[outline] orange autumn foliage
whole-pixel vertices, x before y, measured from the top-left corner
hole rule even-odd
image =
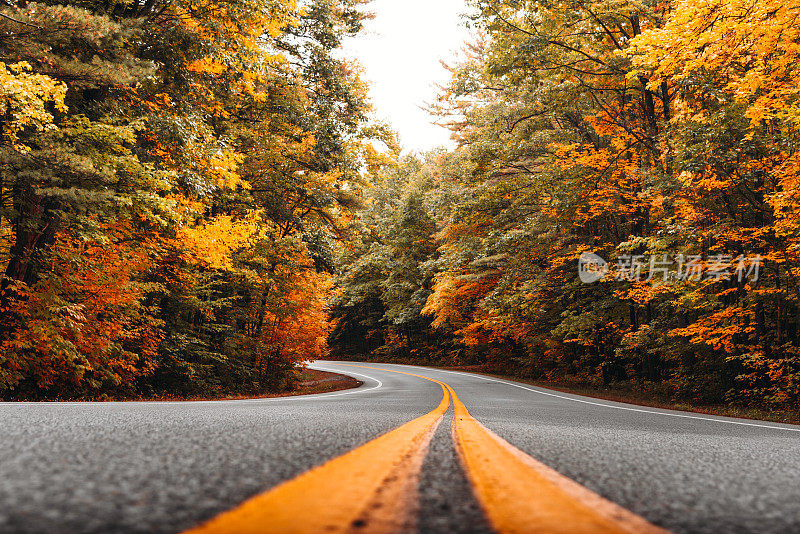
[[[3,342],[2,351],[6,359],[4,382],[13,384],[25,377],[35,379],[39,388],[46,389],[56,384],[78,384],[81,380],[118,385],[152,373],[155,368],[155,357],[161,334],[158,323],[149,317],[142,301],[147,288],[141,278],[151,267],[146,248],[125,244],[125,238],[131,235],[130,224],[106,228],[112,240],[105,242],[82,238],[74,234],[64,233],[57,236],[52,259],[52,274],[29,288],[21,286],[6,316],[26,325]]]
[[[263,318],[264,327],[261,334],[261,339],[265,353],[284,356],[293,362],[299,363],[324,357],[327,349],[327,339],[331,326],[328,316],[327,295],[332,286],[331,276],[308,270],[290,275],[291,288],[287,293],[268,299],[268,305]]]

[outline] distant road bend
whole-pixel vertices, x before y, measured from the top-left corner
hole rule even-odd
[[[97,403],[0,403],[0,532],[23,533],[189,532],[194,533],[341,532],[661,533],[787,533],[800,531],[800,427],[648,408],[572,395],[478,375],[412,366],[350,362],[316,362],[312,367],[354,376],[365,383],[356,389],[309,396],[232,401]]]

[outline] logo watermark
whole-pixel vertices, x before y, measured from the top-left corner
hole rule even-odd
[[[607,276],[609,270],[607,262],[597,254],[585,252],[579,257],[579,277],[582,282],[586,284],[590,284],[601,280]]]
[[[595,253],[585,252],[579,257],[578,268],[579,279],[584,283],[589,284],[611,277],[617,281],[656,281],[667,282],[671,280],[678,281],[715,281],[735,279],[740,282],[744,280],[756,281],[758,280],[763,259],[761,255],[737,256],[721,254],[707,256],[678,254],[674,256],[663,255],[620,255],[613,267],[605,260]]]

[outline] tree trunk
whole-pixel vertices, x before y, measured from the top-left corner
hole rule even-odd
[[[13,225],[15,241],[9,252],[9,260],[2,283],[2,306],[7,307],[14,291],[9,289],[14,282],[22,282],[28,285],[33,284],[36,280],[36,262],[41,260],[41,252],[51,244],[55,237],[59,221],[55,211],[56,204],[53,199],[37,194],[32,187],[26,186],[15,191],[14,207],[17,213]]]

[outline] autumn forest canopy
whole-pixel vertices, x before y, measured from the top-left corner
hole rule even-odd
[[[0,5],[0,270],[0,397],[8,399],[184,397],[273,392],[294,388],[299,364],[320,357],[474,366],[520,376],[598,385],[623,384],[690,402],[792,408],[800,401],[800,0],[589,0],[583,1],[471,0],[464,5],[474,35],[431,111],[452,133],[457,148],[418,155],[404,153],[390,127],[374,121],[358,65],[341,52],[342,40],[360,33],[370,10],[368,0],[150,0],[51,2],[2,1]],[[602,259],[590,280],[580,268],[590,253]]]

